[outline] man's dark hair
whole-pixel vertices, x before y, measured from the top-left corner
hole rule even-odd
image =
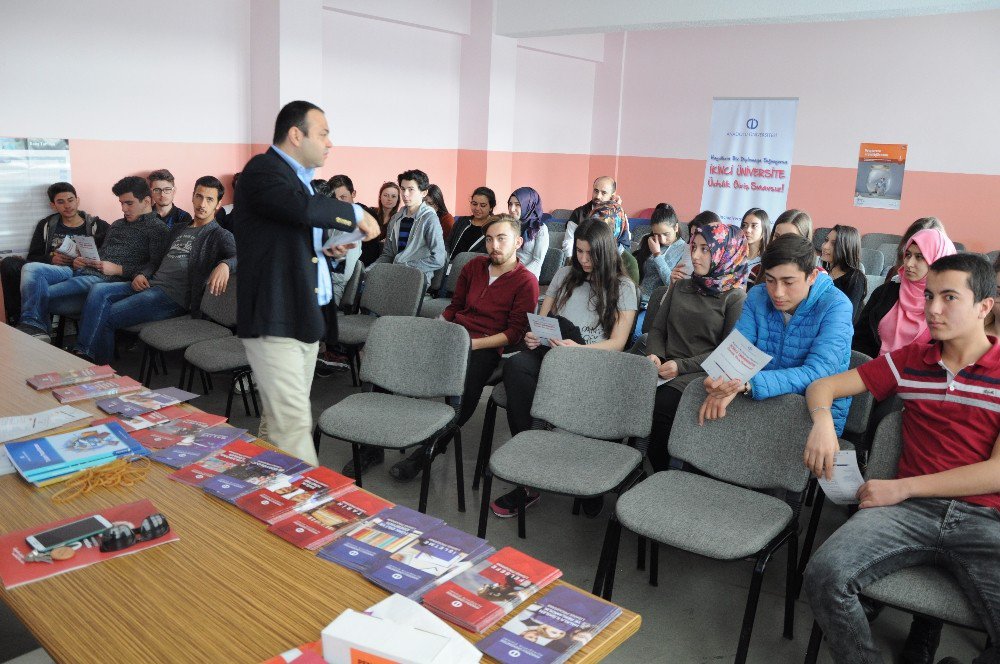
[[[427,191],[430,183],[426,173],[417,169],[412,169],[399,174],[397,178],[397,182],[400,186],[403,180],[408,180],[413,181],[417,184],[419,191]]]
[[[147,179],[150,184],[154,181],[161,180],[170,182],[172,185],[175,184],[175,178],[169,170],[165,169],[157,169],[150,173]]]
[[[346,187],[351,194],[355,194],[355,188],[351,179],[349,176],[343,174],[339,174],[331,177],[327,182],[331,192],[332,192],[341,187]]]
[[[287,103],[279,112],[276,119],[273,140],[273,144],[277,145],[285,140],[290,129],[295,126],[308,136],[308,128],[306,118],[308,112],[312,110],[323,112],[318,106],[307,101],[298,100]]]
[[[315,179],[311,181],[315,193],[321,194],[330,198],[334,198],[333,190],[330,186],[327,181],[320,179]]]
[[[53,203],[56,196],[61,193],[72,193],[75,197],[77,194],[75,187],[71,184],[67,182],[55,182],[47,188],[47,194],[51,204]]]
[[[493,190],[484,186],[477,187],[472,193],[470,197],[481,196],[486,197],[489,203],[491,212],[496,206],[496,196]]]
[[[194,186],[195,191],[199,186],[209,188],[215,188],[218,192],[218,200],[221,200],[225,192],[225,188],[219,179],[214,176],[206,175],[197,179]]]
[[[967,274],[967,282],[977,303],[989,297],[996,297],[996,286],[995,273],[987,258],[979,254],[965,252],[942,256],[930,266],[929,270],[936,273],[947,271],[959,271]]]
[[[761,258],[761,269],[765,271],[784,264],[794,264],[807,275],[811,274],[816,266],[816,259],[815,250],[811,241],[797,234],[787,234],[773,239],[765,249]]]
[[[137,199],[142,200],[146,198],[150,198],[152,194],[148,182],[143,178],[136,176],[128,176],[118,181],[112,188],[113,194],[119,197],[128,193],[132,193]]]

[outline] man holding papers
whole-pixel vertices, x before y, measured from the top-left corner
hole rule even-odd
[[[984,320],[995,303],[996,284],[993,270],[983,256],[961,253],[940,258],[929,267],[925,293],[925,314],[932,341],[915,342],[849,371],[812,383],[806,395],[814,424],[803,455],[806,466],[817,476],[831,477],[839,442],[830,410],[835,399],[870,391],[878,401],[897,395],[903,399],[901,452],[896,480],[868,480],[856,491],[861,509],[815,553],[805,573],[804,586],[817,621],[824,630],[835,661],[842,663],[882,662],[857,593],[883,577],[904,568],[927,564],[947,566],[981,620],[993,644],[974,663],[1000,662],[1000,566],[997,559],[1000,544],[1000,341],[985,334]]]
[[[485,245],[488,255],[472,259],[460,273],[451,303],[443,313],[443,318],[466,328],[471,338],[469,358],[458,421],[459,426],[467,422],[476,409],[486,383],[499,364],[503,348],[520,342],[528,326],[527,315],[536,308],[539,292],[538,280],[518,259],[516,253],[523,241],[519,221],[509,214],[502,214],[490,218],[484,227]],[[419,451],[394,466],[391,472],[396,479],[413,479],[421,469],[422,457]],[[377,463],[382,453],[382,449],[364,451],[369,463]]]
[[[704,379],[708,395],[700,409],[699,423],[724,417],[729,403],[740,394],[756,400],[792,393],[803,394],[812,381],[846,370],[849,366],[853,328],[853,308],[850,301],[834,284],[829,275],[815,268],[815,251],[810,241],[797,235],[791,234],[773,240],[763,254],[761,264],[766,282],[750,289],[735,328],[752,346],[772,357],[763,369],[749,378],[728,379],[722,374]],[[850,398],[839,398],[834,403],[832,412],[838,435],[842,432],[850,405]],[[728,338],[719,349],[725,351]],[[729,350],[738,353],[737,344]],[[750,353],[740,354],[748,361]]]

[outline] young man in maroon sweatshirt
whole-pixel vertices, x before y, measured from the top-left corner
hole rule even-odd
[[[459,276],[451,303],[443,313],[443,319],[466,327],[472,340],[458,421],[459,426],[464,425],[475,411],[486,383],[500,362],[503,348],[520,342],[528,328],[527,314],[536,310],[539,293],[537,278],[519,262],[516,253],[522,244],[520,221],[508,214],[501,214],[490,218],[484,228],[486,256],[476,257],[466,264]],[[396,464],[390,472],[398,479],[414,478],[421,468],[422,458],[419,452]]]

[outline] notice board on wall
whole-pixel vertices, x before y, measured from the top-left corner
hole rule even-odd
[[[12,254],[26,254],[35,225],[39,220],[52,213],[46,191],[50,184],[60,181],[71,182],[69,139],[29,138],[10,138],[0,137],[0,258]]]

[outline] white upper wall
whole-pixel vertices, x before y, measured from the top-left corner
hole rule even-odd
[[[586,60],[544,53],[524,48],[517,48],[517,61],[514,134],[514,151],[584,154],[591,152],[591,128],[594,98],[595,64]]]
[[[0,135],[117,140],[239,143],[248,141],[250,124],[248,7],[246,0],[178,0],[168,3],[110,0],[34,0],[4,2],[2,10],[3,38],[0,43],[0,88],[4,102],[0,106]]]
[[[471,9],[470,0],[421,0],[417,3],[410,0],[323,0],[323,4],[326,8],[365,17],[382,19],[409,25],[426,27],[458,34],[470,34]]]

